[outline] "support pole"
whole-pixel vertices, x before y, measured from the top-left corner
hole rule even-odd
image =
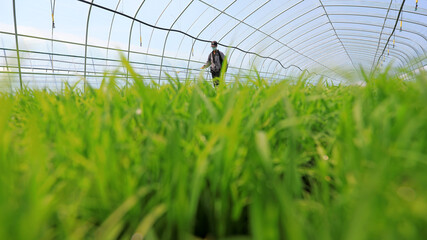
[[[15,33],[16,49],[18,65],[19,75],[20,83],[20,87],[22,91],[23,85],[22,81],[21,68],[20,61],[19,50],[18,39],[17,28],[16,15],[15,0],[13,0],[13,6],[14,24]]]
[[[90,16],[92,8],[92,4],[91,4],[90,5],[88,15],[86,28],[85,45],[85,50],[84,67],[84,91],[86,91],[87,84],[87,48],[88,42],[89,24]],[[92,3],[93,3],[94,0],[92,0]]]

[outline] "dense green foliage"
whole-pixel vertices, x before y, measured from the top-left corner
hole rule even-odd
[[[416,81],[405,82],[386,73],[367,78],[366,86],[310,84],[303,77],[297,82],[284,81],[270,84],[256,76],[228,86],[222,84],[217,90],[205,81],[183,83],[171,78],[170,83],[162,86],[145,85],[140,77],[133,72],[134,84],[118,89],[113,78],[105,80],[100,89],[88,89],[84,92],[69,87],[60,93],[28,89],[0,95],[0,239],[132,239],[188,239],[208,237],[215,239],[421,239],[427,235],[427,75],[418,75]]]

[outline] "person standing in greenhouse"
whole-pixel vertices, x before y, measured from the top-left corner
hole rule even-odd
[[[219,77],[220,77],[223,64],[223,63],[225,59],[226,61],[225,56],[222,52],[217,49],[218,44],[215,40],[211,42],[212,51],[209,55],[206,64],[200,69],[204,69],[210,66],[210,70],[212,75],[214,86],[218,86],[219,84]],[[225,72],[227,69],[227,63],[225,63]]]

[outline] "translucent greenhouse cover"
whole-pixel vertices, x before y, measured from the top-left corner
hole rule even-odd
[[[120,62],[120,56],[127,58],[136,72],[142,75],[162,82],[170,75],[182,79],[191,78],[203,74],[208,77],[208,71],[199,69],[206,61],[211,50],[210,41],[215,40],[219,42],[219,50],[227,54],[229,65],[226,79],[231,82],[236,75],[250,71],[255,67],[261,76],[271,79],[298,76],[305,70],[316,76],[339,82],[344,78],[343,72],[356,71],[361,67],[368,71],[389,66],[417,70],[426,67],[427,27],[427,2],[415,0],[406,1],[400,0],[353,1],[349,0],[223,0],[219,1],[209,0],[0,0],[0,78],[20,78],[25,85],[58,87],[63,81],[75,81],[84,78],[91,84],[99,84],[104,74],[113,72],[125,80],[130,75]]]

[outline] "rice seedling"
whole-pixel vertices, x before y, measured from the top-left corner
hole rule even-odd
[[[404,81],[386,71],[366,78],[366,85],[330,85],[324,82],[310,83],[304,75],[297,82],[286,80],[271,84],[255,75],[229,85],[223,84],[215,90],[207,81],[180,81],[173,77],[164,85],[148,84],[123,61],[133,79],[131,84],[120,88],[114,76],[105,79],[99,89],[89,88],[84,91],[67,86],[60,92],[25,88],[15,93],[0,93],[0,239],[305,239],[421,239],[427,235],[427,107],[427,74],[417,74],[414,81]]]

